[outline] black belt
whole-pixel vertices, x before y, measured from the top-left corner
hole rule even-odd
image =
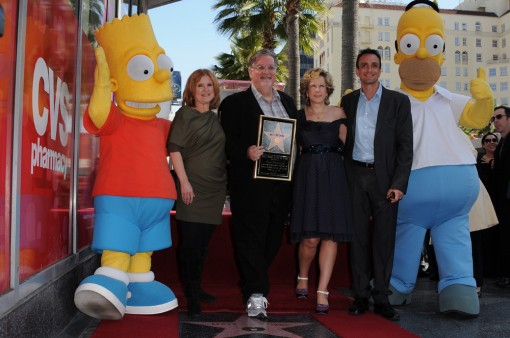
[[[353,161],[354,165],[356,166],[363,167],[369,169],[373,169],[375,168],[375,164],[373,163],[362,162],[354,160]]]
[[[328,152],[337,153],[341,153],[342,151],[341,147],[336,147],[328,145],[318,144],[317,145],[313,145],[309,147],[305,148],[302,149],[302,153],[321,153]]]

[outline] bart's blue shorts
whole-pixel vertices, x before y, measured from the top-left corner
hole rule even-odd
[[[160,198],[144,198],[101,195],[94,198],[95,216],[92,250],[100,253],[104,250],[124,252],[133,255],[138,252],[151,252],[172,246],[170,227],[170,213],[175,200]]]

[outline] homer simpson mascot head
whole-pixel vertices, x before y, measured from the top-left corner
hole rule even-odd
[[[170,121],[156,117],[162,102],[171,100],[172,96],[170,80],[173,64],[157,42],[148,16],[144,14],[123,17],[107,23],[95,33],[100,47],[95,50],[97,64],[93,91],[83,122],[86,129],[100,138],[100,161],[93,193],[94,198],[95,218],[92,249],[101,254],[101,265],[94,274],[85,278],[75,292],[75,303],[78,309],[87,315],[100,319],[120,320],[124,314],[155,314],[171,310],[178,305],[174,294],[167,286],[154,280],[154,274],[151,270],[151,252],[171,246],[170,227],[170,212],[176,198],[175,185],[168,169],[166,143],[170,127]]]
[[[476,160],[458,125],[474,128],[481,128],[487,125],[493,106],[493,96],[482,69],[478,70],[477,77],[470,82],[471,97],[454,93],[435,85],[441,74],[441,66],[445,59],[445,27],[437,6],[434,2],[423,0],[409,2],[398,23],[395,60],[398,65],[401,82],[400,90],[410,96],[413,124],[414,157],[407,194],[399,204],[394,264],[390,285],[391,291],[390,301],[392,305],[408,304],[415,286],[421,251],[426,231],[430,230],[440,275],[438,287],[440,312],[470,318],[479,315],[479,305],[473,271],[468,214],[477,197],[479,189],[479,180],[475,166]]]

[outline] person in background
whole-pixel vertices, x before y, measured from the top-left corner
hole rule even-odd
[[[217,299],[203,290],[201,284],[204,263],[207,256],[208,245],[216,226],[222,222],[222,211],[226,196],[227,175],[226,171],[225,136],[216,114],[213,110],[218,107],[220,99],[218,82],[212,72],[206,69],[198,69],[191,74],[187,81],[183,95],[183,105],[175,114],[167,144],[173,167],[178,178],[178,198],[176,204],[176,217],[179,222],[180,238],[179,254],[188,305],[188,315],[197,316],[201,314],[200,302],[213,302]]]
[[[487,190],[493,205],[495,204],[496,199],[494,176],[494,163],[495,151],[499,141],[499,137],[495,134],[490,132],[481,137],[481,145],[484,151],[478,152],[476,167],[481,181]],[[481,256],[483,267],[483,277],[493,277],[498,275],[498,261],[497,254],[499,242],[498,235],[498,226],[492,227],[484,231],[481,237],[482,254]],[[473,250],[473,257],[475,261],[475,249],[477,238],[473,244],[473,233],[471,233]],[[478,283],[476,268],[474,270],[475,279]],[[481,296],[481,288],[479,290],[477,285],[477,290]],[[475,237],[479,235],[476,233]]]
[[[498,231],[499,243],[499,274],[501,278],[496,285],[505,288],[510,288],[510,188],[510,143],[509,139],[510,125],[510,108],[505,106],[497,106],[494,111],[490,121],[494,126],[495,131],[501,133],[501,138],[495,151],[494,169],[494,173],[496,197],[495,199],[496,211],[499,221]]]
[[[265,115],[286,118],[296,118],[297,111],[293,99],[286,94],[273,88],[275,83],[277,64],[276,55],[271,50],[262,49],[255,52],[248,61],[248,69],[251,85],[247,90],[231,95],[224,99],[219,108],[220,119],[226,135],[226,150],[229,162],[229,186],[232,217],[232,231],[234,247],[241,276],[241,286],[244,302],[247,306],[248,316],[266,320],[267,296],[269,292],[269,279],[268,270],[278,252],[282,242],[285,223],[289,216],[292,192],[292,182],[264,179],[254,179],[254,165],[263,153],[262,147],[256,145],[257,141],[260,115]]]
[[[327,314],[329,309],[328,296],[328,286],[336,259],[338,242],[350,241],[352,237],[352,219],[350,199],[341,152],[346,138],[346,116],[342,109],[329,105],[329,98],[334,89],[332,76],[322,68],[312,68],[305,73],[301,82],[300,90],[306,102],[306,107],[298,112],[297,140],[301,147],[301,155],[296,167],[290,228],[290,242],[298,242],[299,274],[297,278],[296,297],[301,298],[308,298],[308,279],[310,266],[318,250],[320,273],[317,294],[316,313]]]
[[[345,160],[352,198],[354,233],[351,249],[351,264],[355,300],[349,309],[349,314],[360,315],[368,310],[370,296],[375,301],[374,312],[390,320],[397,320],[401,317],[390,305],[388,296],[390,280],[393,264],[398,204],[405,194],[413,160],[413,130],[410,100],[406,95],[384,88],[379,82],[381,71],[381,58],[378,52],[372,49],[364,49],[358,54],[356,62],[356,73],[361,83],[362,88],[342,97],[341,105],[348,117],[348,129],[345,153]],[[373,288],[370,283],[373,278]],[[370,221],[372,216],[373,226]]]

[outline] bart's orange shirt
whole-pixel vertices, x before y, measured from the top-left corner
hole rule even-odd
[[[109,117],[101,129],[96,128],[89,116],[88,109],[85,114],[83,123],[87,131],[100,137],[100,158],[98,171],[93,191],[93,196],[104,195],[134,197],[146,197],[176,199],[177,195],[174,181],[170,173],[167,160],[166,142],[171,124],[169,120],[158,118],[144,120],[128,117],[121,113],[120,109],[112,103]]]

